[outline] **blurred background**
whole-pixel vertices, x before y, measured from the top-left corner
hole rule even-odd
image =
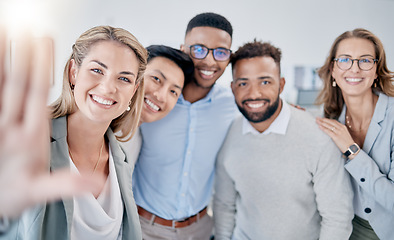
[[[186,26],[189,20],[197,14],[203,12],[216,12],[226,17],[232,24],[234,29],[232,50],[235,51],[241,45],[254,39],[270,42],[282,50],[282,74],[286,79],[286,85],[282,97],[291,103],[298,104],[312,110],[316,108],[312,105],[317,92],[321,85],[320,80],[314,70],[322,65],[335,38],[345,31],[360,27],[370,30],[381,39],[385,48],[388,60],[389,69],[394,72],[394,0],[277,0],[273,1],[263,0],[201,0],[197,1],[177,0],[145,0],[141,1],[129,0],[0,0],[0,20],[12,31],[22,27],[29,27],[38,35],[51,35],[55,40],[55,68],[54,72],[55,82],[50,94],[49,102],[53,101],[59,96],[61,88],[63,68],[71,52],[71,46],[81,33],[94,26],[101,25],[110,25],[128,30],[136,36],[143,45],[147,46],[151,44],[165,44],[178,49],[183,42]],[[231,67],[228,68],[218,83],[228,86],[231,80]]]

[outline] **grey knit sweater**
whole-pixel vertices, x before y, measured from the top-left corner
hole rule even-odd
[[[325,240],[335,240],[348,239],[352,229],[351,221],[354,215],[352,204],[353,193],[350,184],[349,177],[344,168],[344,163],[340,158],[341,153],[329,137],[324,134],[317,126],[313,117],[307,112],[291,108],[291,115],[286,134],[282,135],[273,133],[266,135],[242,134],[242,116],[234,121],[218,156],[216,175],[214,206],[215,232],[215,240],[219,239],[300,240],[316,239]]]

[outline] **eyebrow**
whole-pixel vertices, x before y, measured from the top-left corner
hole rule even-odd
[[[271,78],[270,76],[260,76],[262,77],[257,77],[258,80],[272,79]],[[238,78],[234,80],[235,82],[240,81],[246,81],[250,79],[248,78]]]
[[[230,50],[231,49],[224,46],[221,46],[213,48],[210,48],[203,44],[197,43],[195,44],[187,45],[190,46],[198,45],[211,49],[217,49],[218,48]]]
[[[374,58],[374,56],[370,54],[366,54],[359,56],[362,57],[367,57],[368,56]],[[337,57],[345,56],[348,57],[353,57],[350,55],[346,54],[342,54]]]
[[[107,65],[106,65],[103,63],[97,60],[92,60],[91,62],[97,63],[99,65],[106,69],[108,69]],[[135,74],[131,72],[127,71],[122,71],[118,74],[130,75],[135,76]]]

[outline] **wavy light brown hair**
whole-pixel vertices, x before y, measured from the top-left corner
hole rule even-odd
[[[350,31],[346,31],[335,39],[325,63],[318,71],[318,73],[323,82],[323,88],[317,98],[316,104],[323,104],[324,108],[324,116],[333,119],[338,119],[343,109],[344,101],[340,87],[332,87],[332,83],[334,79],[332,75],[334,61],[333,60],[336,56],[339,43],[343,40],[350,38],[359,38],[369,40],[374,46],[377,63],[377,68],[376,72],[378,77],[375,81],[377,81],[376,88],[373,83],[372,90],[384,93],[389,96],[394,96],[394,86],[393,84],[394,76],[393,72],[389,71],[387,67],[386,56],[382,42],[371,32],[365,29],[359,28]]]
[[[116,137],[121,141],[127,141],[132,137],[138,127],[142,110],[144,95],[144,87],[143,74],[145,70],[147,62],[147,51],[130,32],[120,28],[116,28],[109,26],[98,26],[90,29],[83,33],[76,41],[72,48],[72,53],[65,66],[63,76],[63,86],[61,95],[50,107],[52,118],[56,118],[71,114],[75,111],[77,107],[75,101],[71,86],[69,74],[70,70],[70,63],[73,58],[78,67],[80,67],[84,59],[93,45],[101,41],[115,41],[128,47],[136,54],[139,64],[136,84],[139,84],[138,88],[132,98],[130,106],[130,111],[126,111],[118,117],[112,120],[110,126],[113,132],[119,132]]]

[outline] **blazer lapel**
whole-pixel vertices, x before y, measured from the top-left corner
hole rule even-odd
[[[66,168],[70,168],[68,148],[67,139],[67,120],[66,116],[55,119],[52,120],[52,137],[54,141],[51,142],[51,171],[55,171],[59,169]],[[73,211],[74,207],[72,198],[62,199],[65,210],[67,221],[67,230],[70,237],[71,231],[71,227],[73,216]]]
[[[382,128],[381,128],[380,124],[384,119],[388,103],[388,98],[387,96],[383,94],[379,94],[379,98],[375,108],[374,114],[371,120],[365,140],[364,144],[363,149],[367,154],[369,154]]]

